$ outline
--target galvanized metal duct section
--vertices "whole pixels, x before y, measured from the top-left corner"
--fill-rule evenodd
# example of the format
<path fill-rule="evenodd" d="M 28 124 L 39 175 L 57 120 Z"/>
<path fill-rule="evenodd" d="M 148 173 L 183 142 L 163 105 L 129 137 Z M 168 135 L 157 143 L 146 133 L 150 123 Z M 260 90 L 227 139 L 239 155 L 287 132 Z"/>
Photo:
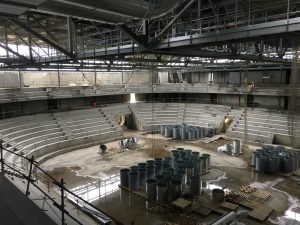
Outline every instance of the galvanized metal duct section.
<path fill-rule="evenodd" d="M 145 190 L 147 200 L 152 201 L 156 201 L 159 203 L 170 203 L 179 198 L 184 194 L 184 190 L 188 187 L 190 195 L 194 197 L 200 195 L 203 191 L 204 183 L 201 178 L 201 175 L 207 173 L 210 168 L 210 164 L 211 154 L 200 154 L 199 152 L 188 149 L 180 148 L 171 150 L 171 155 L 163 158 L 154 158 L 153 160 L 149 160 L 130 167 L 130 169 L 120 169 L 120 187 L 134 191 Z M 187 187 L 186 184 L 190 184 Z"/>
<path fill-rule="evenodd" d="M 51 14 L 57 14 L 70 16 L 78 18 L 109 23 L 120 24 L 125 23 L 130 20 L 136 18 L 143 18 L 148 19 L 161 16 L 165 14 L 174 8 L 182 0 L 126 0 L 128 1 L 120 0 L 84 0 L 86 1 L 78 0 L 48 0 L 43 3 L 39 4 L 36 8 L 31 10 L 39 11 Z"/>

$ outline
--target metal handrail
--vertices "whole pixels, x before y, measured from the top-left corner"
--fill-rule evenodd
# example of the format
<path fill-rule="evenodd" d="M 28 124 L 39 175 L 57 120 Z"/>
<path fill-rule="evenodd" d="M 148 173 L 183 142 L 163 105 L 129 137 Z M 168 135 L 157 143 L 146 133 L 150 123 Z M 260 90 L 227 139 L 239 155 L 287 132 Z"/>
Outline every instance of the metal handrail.
<path fill-rule="evenodd" d="M 100 212 L 107 217 L 112 219 L 117 225 L 124 225 L 120 221 L 108 215 L 104 212 L 82 198 L 71 191 L 67 188 L 65 186 L 64 180 L 62 179 L 59 181 L 57 180 L 39 166 L 37 161 L 35 161 L 33 157 L 29 158 L 27 157 L 9 150 L 2 145 L 2 140 L 0 140 L 0 152 L 1 172 L 4 174 L 6 171 L 5 167 L 6 167 L 15 172 L 25 179 L 27 182 L 26 195 L 28 196 L 30 194 L 29 189 L 31 184 L 36 188 L 45 196 L 52 201 L 53 205 L 62 213 L 61 219 L 62 225 L 65 225 L 65 214 L 69 217 L 75 222 L 80 225 L 84 225 L 80 221 L 70 214 L 70 212 L 65 209 L 64 200 L 65 196 L 64 192 L 72 196 L 83 204 L 88 206 L 94 210 Z M 37 175 L 37 170 L 41 171 L 41 173 L 47 177 L 55 186 L 55 187 L 61 191 L 60 198 L 61 196 L 61 202 L 57 201 L 38 185 L 36 180 L 33 178 Z M 23 169 L 13 166 L 4 159 L 3 154 L 4 150 L 19 157 L 24 160 L 28 161 L 30 165 L 29 167 L 28 176 Z"/>

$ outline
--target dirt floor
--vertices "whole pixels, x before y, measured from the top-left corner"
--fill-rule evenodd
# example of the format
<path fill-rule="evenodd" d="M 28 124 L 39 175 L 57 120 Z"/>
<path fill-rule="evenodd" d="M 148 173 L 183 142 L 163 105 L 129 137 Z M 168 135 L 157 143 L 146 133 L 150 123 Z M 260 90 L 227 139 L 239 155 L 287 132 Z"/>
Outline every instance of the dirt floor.
<path fill-rule="evenodd" d="M 87 186 L 99 181 L 99 186 L 105 183 L 105 194 L 101 194 L 99 189 L 99 194 L 91 191 L 89 197 L 93 200 L 92 203 L 104 211 L 122 221 L 126 224 L 130 224 L 135 220 L 135 225 L 162 224 L 167 221 L 178 223 L 180 219 L 179 213 L 166 210 L 153 212 L 153 206 L 149 206 L 145 199 L 118 188 L 117 184 L 106 184 L 113 177 L 118 177 L 119 170 L 155 157 L 161 157 L 170 155 L 170 150 L 178 147 L 211 154 L 211 162 L 212 168 L 208 174 L 201 177 L 205 184 L 204 193 L 202 201 L 211 202 L 211 189 L 218 187 L 228 190 L 234 190 L 243 185 L 247 185 L 266 190 L 272 194 L 271 198 L 267 200 L 267 205 L 275 210 L 265 222 L 259 222 L 249 218 L 247 215 L 249 209 L 240 207 L 237 214 L 237 219 L 240 224 L 276 224 L 281 225 L 300 224 L 300 187 L 295 180 L 286 177 L 260 173 L 255 172 L 253 168 L 249 166 L 252 153 L 258 146 L 249 145 L 239 157 L 229 156 L 223 153 L 217 152 L 218 147 L 227 143 L 231 143 L 232 140 L 222 137 L 211 142 L 207 139 L 195 141 L 187 141 L 168 139 L 158 134 L 144 134 L 140 132 L 132 131 L 125 131 L 123 136 L 130 137 L 134 136 L 139 139 L 138 146 L 129 151 L 121 152 L 118 142 L 107 143 L 108 153 L 104 154 L 99 154 L 99 146 L 95 146 L 67 153 L 53 158 L 41 164 L 41 167 L 57 179 L 64 178 L 67 187 L 73 189 L 83 185 Z M 217 213 L 211 213 L 206 217 L 197 215 L 197 219 L 202 222 L 206 222 L 208 224 L 221 216 Z M 90 197 L 95 195 L 95 198 Z"/>

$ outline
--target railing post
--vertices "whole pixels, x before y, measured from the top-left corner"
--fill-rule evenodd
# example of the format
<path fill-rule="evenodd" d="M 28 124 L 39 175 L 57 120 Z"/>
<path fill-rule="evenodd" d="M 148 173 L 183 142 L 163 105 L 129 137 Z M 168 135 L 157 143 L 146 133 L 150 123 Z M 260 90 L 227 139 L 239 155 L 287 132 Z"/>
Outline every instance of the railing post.
<path fill-rule="evenodd" d="M 0 144 L 1 158 L 1 173 L 5 174 L 4 173 L 4 164 L 3 151 L 3 147 L 2 146 L 3 142 L 4 141 L 0 140 Z"/>
<path fill-rule="evenodd" d="M 60 184 L 61 192 L 61 219 L 62 225 L 65 225 L 65 215 L 64 210 L 65 210 L 64 206 L 65 208 L 64 201 L 64 181 L 62 177 Z"/>
<path fill-rule="evenodd" d="M 30 165 L 28 179 L 26 190 L 26 196 L 29 196 L 30 194 L 29 188 L 31 180 L 32 171 L 34 159 L 33 155 L 30 160 L 29 158 Z"/>

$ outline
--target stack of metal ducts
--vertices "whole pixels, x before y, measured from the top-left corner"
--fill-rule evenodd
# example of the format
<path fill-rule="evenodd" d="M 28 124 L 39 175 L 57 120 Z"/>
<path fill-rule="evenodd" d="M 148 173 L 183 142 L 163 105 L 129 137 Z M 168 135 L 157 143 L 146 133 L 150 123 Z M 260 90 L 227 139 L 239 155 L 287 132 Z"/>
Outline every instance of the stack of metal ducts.
<path fill-rule="evenodd" d="M 300 168 L 300 152 L 297 150 L 292 150 L 288 151 L 282 146 L 276 146 L 266 145 L 260 149 L 256 149 L 256 151 L 252 153 L 252 156 L 251 165 L 254 166 L 256 171 L 261 172 L 267 172 L 275 174 L 279 172 L 286 173 L 290 173 Z"/>
<path fill-rule="evenodd" d="M 171 150 L 171 155 L 163 158 L 156 158 L 152 160 L 149 160 L 144 163 L 139 163 L 137 167 L 136 165 L 130 167 L 130 169 L 120 169 L 120 185 L 128 188 L 133 191 L 136 191 L 140 188 L 146 188 L 146 196 L 148 200 L 157 201 L 161 203 L 166 203 L 175 200 L 181 196 L 186 184 L 188 183 L 190 191 L 193 196 L 200 195 L 202 188 L 202 183 L 200 176 L 210 168 L 210 154 L 204 154 L 202 155 L 198 152 L 182 148 L 178 148 Z"/>
<path fill-rule="evenodd" d="M 161 125 L 160 133 L 166 137 L 172 137 L 173 139 L 192 140 L 197 140 L 209 136 L 207 135 L 212 136 L 216 134 L 216 129 L 212 128 L 189 126 L 188 126 L 184 124 L 182 125 Z"/>

